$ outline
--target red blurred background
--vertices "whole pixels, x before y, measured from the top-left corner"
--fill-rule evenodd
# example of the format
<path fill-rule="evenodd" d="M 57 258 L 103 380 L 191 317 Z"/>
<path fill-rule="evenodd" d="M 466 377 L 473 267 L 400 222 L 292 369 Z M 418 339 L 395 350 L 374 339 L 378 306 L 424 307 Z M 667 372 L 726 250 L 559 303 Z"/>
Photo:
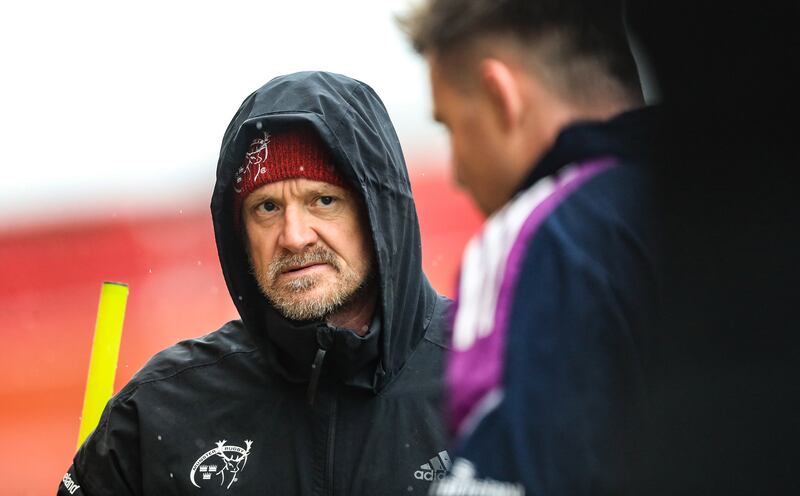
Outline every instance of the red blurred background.
<path fill-rule="evenodd" d="M 133 214 L 109 220 L 85 220 L 78 222 L 0 230 L 0 317 L 3 328 L 3 355 L 0 388 L 0 439 L 5 449 L 0 450 L 0 493 L 12 495 L 53 494 L 75 451 L 89 358 L 101 283 L 106 280 L 126 282 L 130 288 L 115 387 L 117 392 L 154 353 L 180 340 L 208 333 L 237 315 L 220 272 L 206 199 L 198 199 L 191 207 L 175 212 Z M 444 168 L 412 168 L 412 181 L 422 232 L 424 269 L 438 291 L 451 296 L 463 245 L 480 224 L 480 217 L 468 199 L 453 187 Z"/>

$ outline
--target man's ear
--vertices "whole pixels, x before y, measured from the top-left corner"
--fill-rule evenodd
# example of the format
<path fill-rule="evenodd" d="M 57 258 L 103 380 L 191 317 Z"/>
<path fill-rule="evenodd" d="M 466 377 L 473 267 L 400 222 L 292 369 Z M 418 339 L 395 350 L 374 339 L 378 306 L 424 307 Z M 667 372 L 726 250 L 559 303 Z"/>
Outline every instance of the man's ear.
<path fill-rule="evenodd" d="M 504 130 L 508 131 L 514 128 L 520 121 L 523 108 L 521 89 L 512 69 L 505 63 L 498 59 L 492 58 L 482 59 L 479 66 L 481 85 L 488 95 L 490 100 L 496 111 Z"/>

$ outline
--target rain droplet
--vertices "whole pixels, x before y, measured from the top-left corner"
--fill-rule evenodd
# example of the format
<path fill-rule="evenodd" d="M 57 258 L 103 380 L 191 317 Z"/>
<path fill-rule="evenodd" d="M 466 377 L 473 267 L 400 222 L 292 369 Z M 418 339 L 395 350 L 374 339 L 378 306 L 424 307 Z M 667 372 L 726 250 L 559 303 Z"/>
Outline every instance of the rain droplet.
<path fill-rule="evenodd" d="M 407 489 L 408 492 L 413 492 L 413 488 L 412 486 L 408 486 Z"/>
<path fill-rule="evenodd" d="M 151 273 L 152 273 L 152 269 L 148 269 L 148 272 Z"/>
<path fill-rule="evenodd" d="M 202 265 L 201 261 L 199 260 L 198 259 L 197 264 L 198 266 Z"/>
<path fill-rule="evenodd" d="M 263 128 L 263 123 L 260 121 L 256 123 L 256 127 L 259 131 L 260 130 Z"/>
<path fill-rule="evenodd" d="M 238 300 L 241 301 L 243 300 L 243 297 L 242 296 L 238 296 Z"/>
<path fill-rule="evenodd" d="M 410 444 L 408 443 L 406 443 L 405 446 L 405 448 L 410 448 Z"/>
<path fill-rule="evenodd" d="M 303 170 L 304 172 L 304 166 L 300 166 L 299 170 L 302 172 Z"/>
<path fill-rule="evenodd" d="M 182 214 L 183 212 L 183 211 L 181 208 L 179 211 L 179 214 Z"/>
<path fill-rule="evenodd" d="M 162 440 L 162 436 L 160 434 L 159 436 L 158 434 L 157 438 L 160 442 Z"/>
<path fill-rule="evenodd" d="M 173 473 L 171 473 L 169 474 L 170 478 L 173 478 Z"/>

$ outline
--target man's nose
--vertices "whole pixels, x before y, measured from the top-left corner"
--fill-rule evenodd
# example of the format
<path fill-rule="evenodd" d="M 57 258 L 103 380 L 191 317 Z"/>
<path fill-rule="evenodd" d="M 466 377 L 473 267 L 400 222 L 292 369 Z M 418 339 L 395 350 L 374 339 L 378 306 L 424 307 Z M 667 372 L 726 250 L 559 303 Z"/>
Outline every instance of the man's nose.
<path fill-rule="evenodd" d="M 285 209 L 283 228 L 279 236 L 278 241 L 280 246 L 293 253 L 300 253 L 318 241 L 318 236 L 311 223 L 308 214 L 301 208 L 296 208 L 291 206 Z"/>

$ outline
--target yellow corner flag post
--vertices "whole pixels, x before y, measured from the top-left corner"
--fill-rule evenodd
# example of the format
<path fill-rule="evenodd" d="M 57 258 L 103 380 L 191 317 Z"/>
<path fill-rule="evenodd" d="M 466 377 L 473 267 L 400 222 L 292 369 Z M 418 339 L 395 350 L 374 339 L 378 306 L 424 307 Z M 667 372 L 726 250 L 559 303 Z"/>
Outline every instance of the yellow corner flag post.
<path fill-rule="evenodd" d="M 79 432 L 78 447 L 82 444 L 86 437 L 94 430 L 98 423 L 103 409 L 113 393 L 114 383 L 126 306 L 129 289 L 126 283 L 104 282 L 102 287 L 93 342 L 87 382 Z"/>

